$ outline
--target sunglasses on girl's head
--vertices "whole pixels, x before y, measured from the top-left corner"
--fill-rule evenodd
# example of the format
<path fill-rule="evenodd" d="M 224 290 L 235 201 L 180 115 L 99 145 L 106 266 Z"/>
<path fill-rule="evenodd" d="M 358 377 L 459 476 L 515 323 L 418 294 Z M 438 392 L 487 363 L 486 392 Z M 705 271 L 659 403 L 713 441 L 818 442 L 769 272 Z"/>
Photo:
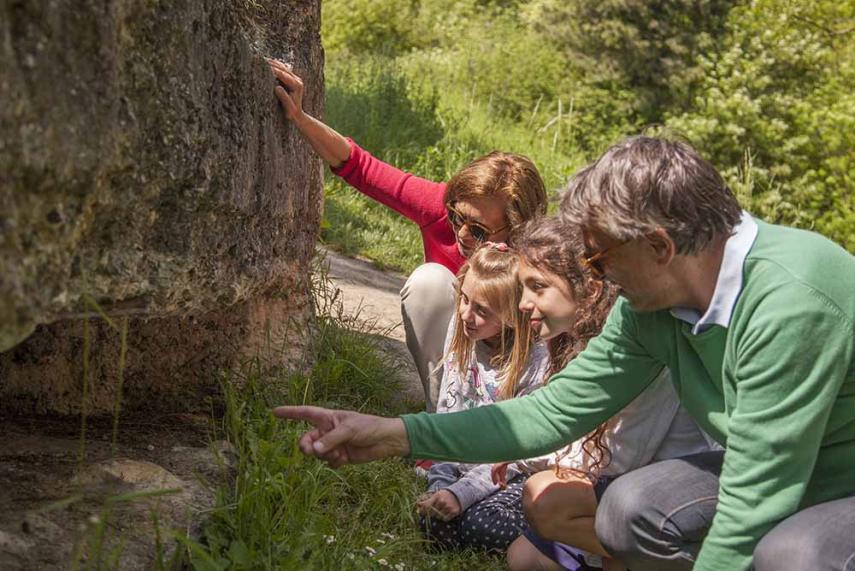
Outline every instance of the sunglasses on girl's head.
<path fill-rule="evenodd" d="M 448 218 L 456 233 L 464 226 L 466 226 L 470 234 L 475 241 L 480 242 L 486 241 L 489 237 L 502 231 L 510 226 L 506 225 L 498 229 L 493 230 L 478 222 L 472 220 L 462 214 L 451 205 L 447 205 Z"/>

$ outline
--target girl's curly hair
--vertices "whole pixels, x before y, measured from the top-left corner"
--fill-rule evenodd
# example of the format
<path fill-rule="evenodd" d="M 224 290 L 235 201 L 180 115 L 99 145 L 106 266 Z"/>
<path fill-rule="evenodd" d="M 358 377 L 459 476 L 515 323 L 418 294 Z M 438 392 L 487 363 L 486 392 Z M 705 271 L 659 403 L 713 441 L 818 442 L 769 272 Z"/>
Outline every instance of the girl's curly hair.
<path fill-rule="evenodd" d="M 540 217 L 526 223 L 514 232 L 512 239 L 515 249 L 520 257 L 526 264 L 542 270 L 546 270 L 565 280 L 578 306 L 576 320 L 571 331 L 563 333 L 549 341 L 550 362 L 549 377 L 562 369 L 585 348 L 590 340 L 600 333 L 607 316 L 618 296 L 618 288 L 612 284 L 595 278 L 581 262 L 585 254 L 584 242 L 578 227 L 568 225 L 556 217 Z M 607 421 L 587 435 L 582 442 L 582 449 L 587 467 L 584 475 L 595 480 L 599 473 L 612 459 L 607 445 L 606 436 L 610 427 Z"/>

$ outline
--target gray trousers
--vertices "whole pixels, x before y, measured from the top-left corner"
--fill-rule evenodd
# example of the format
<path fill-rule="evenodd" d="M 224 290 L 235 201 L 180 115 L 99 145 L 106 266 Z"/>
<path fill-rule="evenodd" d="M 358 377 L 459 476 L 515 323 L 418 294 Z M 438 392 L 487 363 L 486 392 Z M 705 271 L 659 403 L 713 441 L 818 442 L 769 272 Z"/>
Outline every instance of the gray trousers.
<path fill-rule="evenodd" d="M 597 535 L 605 548 L 633 571 L 657 571 L 690 570 L 715 514 L 723 452 L 709 452 L 682 458 L 658 462 L 626 474 L 616 479 L 606 491 L 598 508 L 595 521 Z M 790 516 L 771 530 L 756 547 L 754 555 L 754 571 L 855 571 L 855 496 L 813 506 Z"/>
<path fill-rule="evenodd" d="M 435 412 L 442 376 L 442 365 L 444 343 L 447 331 L 455 306 L 455 290 L 456 278 L 450 270 L 437 263 L 426 263 L 415 269 L 406 282 L 400 293 L 402 318 L 406 336 L 406 343 L 415 363 L 425 394 L 426 408 L 428 412 Z"/>

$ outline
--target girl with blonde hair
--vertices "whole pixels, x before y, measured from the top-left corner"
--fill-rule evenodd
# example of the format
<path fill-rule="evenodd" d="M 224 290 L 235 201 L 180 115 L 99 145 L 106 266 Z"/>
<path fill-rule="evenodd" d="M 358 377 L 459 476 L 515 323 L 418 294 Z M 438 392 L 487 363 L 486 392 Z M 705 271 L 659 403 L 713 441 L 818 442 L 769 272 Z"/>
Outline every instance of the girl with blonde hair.
<path fill-rule="evenodd" d="M 517 255 L 504 244 L 489 243 L 474 252 L 458 274 L 456 310 L 446 336 L 442 380 L 437 409 L 438 413 L 456 412 L 513 398 L 530 392 L 542 383 L 548 362 L 545 346 L 533 342 L 528 320 L 519 309 L 521 287 L 517 277 Z M 453 462 L 433 463 L 427 474 L 429 491 L 418 500 L 419 522 L 425 536 L 441 549 L 469 548 L 502 552 L 525 526 L 520 500 L 524 478 L 513 479 L 503 491 L 490 480 L 490 464 L 477 465 Z"/>

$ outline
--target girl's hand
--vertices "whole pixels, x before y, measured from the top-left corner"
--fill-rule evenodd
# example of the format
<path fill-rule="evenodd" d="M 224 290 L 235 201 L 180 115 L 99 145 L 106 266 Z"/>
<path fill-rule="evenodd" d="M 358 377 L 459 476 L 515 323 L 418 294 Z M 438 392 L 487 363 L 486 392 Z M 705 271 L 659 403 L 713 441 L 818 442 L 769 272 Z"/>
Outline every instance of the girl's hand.
<path fill-rule="evenodd" d="M 501 462 L 493 465 L 491 469 L 491 477 L 494 484 L 499 486 L 504 490 L 507 486 L 507 475 L 508 467 L 513 462 Z"/>
<path fill-rule="evenodd" d="M 300 77 L 294 74 L 290 65 L 275 59 L 267 58 L 266 60 L 276 78 L 282 85 L 277 85 L 274 90 L 277 97 L 280 101 L 286 116 L 289 120 L 297 124 L 305 120 L 306 115 L 302 108 L 302 102 L 304 91 L 304 84 Z"/>
<path fill-rule="evenodd" d="M 417 508 L 421 514 L 430 517 L 434 517 L 443 521 L 450 521 L 459 516 L 462 511 L 462 507 L 455 495 L 447 490 L 440 490 L 430 495 L 427 499 L 417 502 Z"/>
<path fill-rule="evenodd" d="M 349 463 L 364 463 L 392 456 L 406 456 L 409 452 L 409 443 L 403 421 L 398 418 L 388 418 L 362 414 L 350 411 L 327 409 L 309 406 L 280 406 L 273 410 L 275 417 L 306 421 L 315 426 L 314 430 L 304 433 L 299 442 L 300 449 L 304 454 L 314 456 L 328 463 L 331 467 L 336 468 Z"/>
<path fill-rule="evenodd" d="M 435 492 L 425 492 L 418 497 L 416 501 L 416 508 L 419 514 L 425 516 L 429 515 L 430 511 L 430 507 L 432 504 L 432 498 Z"/>

